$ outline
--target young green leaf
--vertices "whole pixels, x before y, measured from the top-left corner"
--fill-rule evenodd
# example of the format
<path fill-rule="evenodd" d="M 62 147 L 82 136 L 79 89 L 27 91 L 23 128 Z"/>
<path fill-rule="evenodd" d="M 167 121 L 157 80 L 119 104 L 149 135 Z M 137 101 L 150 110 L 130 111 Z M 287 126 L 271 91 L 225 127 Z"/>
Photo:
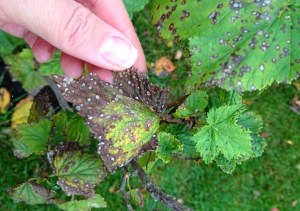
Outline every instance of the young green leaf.
<path fill-rule="evenodd" d="M 0 57 L 3 57 L 8 55 L 12 53 L 15 48 L 21 45 L 24 45 L 25 43 L 22 39 L 15 37 L 12 36 L 5 32 L 1 30 L 0 33 L 0 44 L 1 42 L 0 49 Z"/>
<path fill-rule="evenodd" d="M 40 122 L 29 124 L 25 124 L 19 125 L 16 129 L 15 134 L 13 139 L 14 151 L 15 156 L 19 158 L 24 158 L 29 156 L 32 154 L 41 155 L 45 153 L 46 148 L 49 138 L 52 126 L 52 125 L 51 121 L 43 119 L 39 121 Z"/>
<path fill-rule="evenodd" d="M 225 155 L 220 152 L 216 158 L 215 156 L 215 160 L 218 166 L 226 173 L 232 173 L 236 166 L 236 165 L 240 164 L 248 159 L 260 156 L 263 152 L 266 144 L 265 140 L 259 135 L 259 133 L 262 127 L 262 122 L 261 118 L 255 115 L 254 113 L 250 112 L 245 112 L 240 114 L 239 114 L 237 118 L 237 125 L 241 126 L 243 130 L 246 130 L 250 132 L 251 140 L 251 148 L 252 152 L 251 153 L 243 154 L 230 158 L 225 157 Z"/>
<path fill-rule="evenodd" d="M 42 186 L 32 182 L 25 182 L 17 187 L 12 189 L 9 191 L 12 198 L 15 202 L 24 202 L 31 205 L 39 204 L 50 203 L 52 202 L 52 198 L 54 194 L 54 192 L 50 190 L 49 190 Z"/>
<path fill-rule="evenodd" d="M 59 75 L 63 75 L 63 71 L 60 64 L 60 57 L 61 53 L 60 52 L 56 52 L 53 59 L 52 59 L 46 63 L 41 64 L 39 68 L 39 71 L 41 74 L 42 75 L 50 76 L 54 74 Z"/>
<path fill-rule="evenodd" d="M 101 160 L 91 155 L 87 154 L 81 152 L 76 149 L 78 145 L 74 143 L 70 143 L 66 145 L 58 146 L 55 150 L 48 152 L 48 160 L 52 167 L 54 173 L 58 178 L 57 183 L 67 195 L 83 195 L 88 197 L 92 197 L 95 195 L 94 191 L 94 187 L 102 181 L 106 175 Z"/>
<path fill-rule="evenodd" d="M 185 85 L 188 91 L 193 90 L 200 85 L 207 84 L 220 86 L 228 90 L 235 89 L 240 91 L 261 89 L 269 85 L 274 81 L 281 82 L 289 82 L 297 77 L 300 71 L 300 41 L 299 37 L 300 29 L 300 5 L 299 1 L 294 0 L 290 1 L 258 1 L 254 2 L 249 0 L 241 1 L 210 1 L 206 0 L 202 1 L 181 1 L 155 0 L 153 7 L 153 22 L 157 27 L 163 37 L 170 39 L 189 38 L 192 66 L 192 75 Z"/>
<path fill-rule="evenodd" d="M 206 107 L 208 103 L 208 96 L 205 91 L 197 90 L 189 95 L 185 102 L 178 108 L 174 114 L 175 117 L 180 118 L 187 118 L 193 116 L 197 116 L 201 110 L 202 112 Z"/>
<path fill-rule="evenodd" d="M 204 127 L 194 135 L 194 140 L 196 143 L 196 148 L 206 163 L 209 163 L 215 159 L 221 152 L 227 160 L 243 156 L 250 156 L 252 152 L 251 147 L 251 139 L 250 132 L 244 129 L 235 122 L 237 117 L 243 109 L 243 105 L 234 105 L 232 106 L 223 106 L 219 108 L 210 110 L 207 116 L 207 121 L 208 125 Z"/>
<path fill-rule="evenodd" d="M 3 58 L 6 65 L 7 64 L 8 66 L 10 71 L 16 80 L 19 80 L 22 84 L 24 89 L 28 91 L 39 88 L 43 87 L 45 84 L 44 80 L 40 74 L 40 73 L 36 72 L 35 69 L 35 64 L 34 57 L 30 49 L 23 49 L 19 54 L 9 55 L 8 55 Z"/>
<path fill-rule="evenodd" d="M 172 153 L 181 153 L 183 148 L 183 147 L 179 141 L 172 135 L 168 133 L 164 132 L 160 132 L 159 134 L 158 132 L 158 147 L 156 151 L 157 156 L 161 159 L 166 163 L 170 162 L 172 155 Z"/>
<path fill-rule="evenodd" d="M 150 0 L 140 0 L 136 1 L 128 0 L 123 0 L 123 2 L 131 19 L 133 18 L 133 15 L 134 13 L 139 11 L 142 10 L 149 1 Z"/>
<path fill-rule="evenodd" d="M 58 205 L 59 208 L 66 211 L 89 211 L 93 209 L 94 208 L 106 208 L 107 206 L 106 202 L 104 201 L 103 197 L 97 194 L 96 193 L 94 197 L 83 200 L 74 200 L 61 204 Z"/>
<path fill-rule="evenodd" d="M 154 112 L 163 112 L 166 106 L 168 92 L 150 84 L 144 74 L 137 73 L 135 70 L 129 69 L 129 70 L 114 73 L 114 85 L 110 85 L 101 81 L 95 74 L 89 74 L 76 81 L 69 81 L 58 76 L 53 78 L 61 89 L 66 100 L 72 102 L 77 110 L 85 119 L 92 132 L 99 141 L 99 152 L 104 163 L 109 171 L 113 171 L 118 167 L 127 163 L 133 158 L 137 156 L 143 152 L 145 144 L 151 140 L 159 125 L 159 118 Z"/>

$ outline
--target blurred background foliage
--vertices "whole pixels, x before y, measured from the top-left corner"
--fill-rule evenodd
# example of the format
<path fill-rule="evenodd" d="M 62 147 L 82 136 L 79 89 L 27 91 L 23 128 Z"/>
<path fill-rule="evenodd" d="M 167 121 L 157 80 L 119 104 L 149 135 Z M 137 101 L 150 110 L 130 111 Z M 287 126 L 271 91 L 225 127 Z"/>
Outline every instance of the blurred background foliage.
<path fill-rule="evenodd" d="M 248 105 L 248 109 L 261 115 L 264 121 L 264 131 L 262 135 L 267 139 L 267 146 L 264 153 L 261 157 L 251 160 L 237 167 L 233 174 L 229 175 L 225 174 L 215 165 L 205 165 L 199 162 L 174 159 L 168 164 L 158 161 L 151 170 L 150 174 L 154 181 L 167 193 L 176 197 L 195 210 L 273 210 L 300 210 L 300 134 L 299 129 L 300 115 L 299 104 L 300 88 L 300 81 L 296 80 L 290 85 L 274 85 L 260 92 L 244 93 L 244 103 Z M 144 49 L 149 69 L 149 76 L 152 82 L 171 89 L 172 100 L 183 94 L 183 87 L 190 70 L 187 46 L 184 42 L 177 44 L 165 41 L 158 37 L 155 29 L 150 22 L 150 8 L 146 7 L 142 12 L 134 14 L 132 19 Z M 6 88 L 10 94 L 8 104 L 0 113 L 0 149 L 1 153 L 0 164 L 0 210 L 59 210 L 55 205 L 44 205 L 28 206 L 22 203 L 18 204 L 13 203 L 7 192 L 8 188 L 24 181 L 38 171 L 38 166 L 33 162 L 18 159 L 13 156 L 12 145 L 10 141 L 10 125 L 12 116 L 20 99 L 26 97 L 26 92 L 20 88 L 21 84 L 17 82 L 12 82 L 3 63 L 0 62 L 0 88 Z M 118 170 L 114 175 L 108 177 L 98 190 L 108 203 L 108 208 L 103 210 L 127 210 L 119 190 L 123 174 Z M 165 206 L 146 195 L 144 208 L 135 208 L 139 210 L 169 210 Z M 9 44 L 1 49 L 10 48 Z M 133 178 L 132 187 L 136 183 Z"/>

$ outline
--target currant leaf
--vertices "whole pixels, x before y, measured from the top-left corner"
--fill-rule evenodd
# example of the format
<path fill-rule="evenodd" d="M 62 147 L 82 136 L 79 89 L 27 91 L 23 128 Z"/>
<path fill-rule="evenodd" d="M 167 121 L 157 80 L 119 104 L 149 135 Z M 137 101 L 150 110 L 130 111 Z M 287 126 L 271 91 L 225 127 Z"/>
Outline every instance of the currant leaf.
<path fill-rule="evenodd" d="M 221 153 L 228 160 L 229 160 L 243 156 L 250 156 L 252 152 L 251 145 L 251 137 L 249 131 L 236 124 L 236 119 L 237 117 L 243 109 L 243 105 L 235 105 L 231 106 L 223 106 L 216 109 L 210 110 L 207 116 L 207 121 L 208 125 L 205 126 L 193 136 L 196 143 L 196 148 L 206 163 L 210 163 Z"/>
<path fill-rule="evenodd" d="M 31 205 L 50 203 L 52 202 L 52 197 L 54 196 L 54 192 L 50 190 L 49 190 L 42 186 L 32 182 L 26 182 L 19 185 L 20 186 L 14 188 L 9 191 L 12 198 L 15 202 L 24 202 Z"/>
<path fill-rule="evenodd" d="M 24 89 L 28 91 L 32 91 L 34 89 L 40 88 L 44 86 L 45 84 L 44 80 L 40 74 L 39 72 L 35 71 L 35 64 L 34 57 L 30 49 L 24 49 L 20 52 L 21 53 L 8 55 L 3 58 L 5 63 L 6 64 L 7 64 L 11 74 L 12 74 L 15 79 L 20 81 L 22 84 Z"/>
<path fill-rule="evenodd" d="M 126 8 L 130 18 L 132 19 L 134 13 L 139 11 L 142 10 L 149 1 L 150 0 L 143 0 L 135 1 L 127 0 L 123 0 L 123 2 Z"/>
<path fill-rule="evenodd" d="M 186 118 L 199 115 L 199 113 L 205 109 L 208 103 L 208 96 L 205 91 L 197 90 L 189 95 L 185 102 L 180 106 L 179 107 L 174 114 L 175 117 L 180 118 Z"/>
<path fill-rule="evenodd" d="M 132 69 L 121 72 L 114 72 L 114 85 L 110 85 L 102 81 L 93 74 L 89 74 L 76 81 L 66 79 L 56 76 L 54 79 L 62 91 L 63 95 L 67 101 L 72 102 L 79 114 L 83 116 L 92 132 L 99 141 L 99 146 L 98 151 L 105 165 L 109 171 L 113 171 L 118 167 L 124 165 L 134 158 L 141 154 L 147 147 L 152 147 L 152 141 L 159 124 L 159 118 L 156 113 L 163 112 L 166 106 L 168 91 L 163 90 L 149 83 L 145 75 L 138 73 Z"/>
<path fill-rule="evenodd" d="M 186 83 L 186 87 L 187 91 L 191 91 L 200 86 L 205 85 L 215 85 L 229 90 L 234 89 L 240 91 L 247 91 L 251 90 L 262 89 L 274 82 L 289 82 L 299 76 L 300 70 L 300 41 L 299 37 L 300 31 L 300 4 L 298 0 L 284 1 L 252 1 L 248 0 L 238 1 L 188 1 L 183 0 L 177 1 L 159 0 L 155 0 L 152 8 L 153 21 L 161 35 L 165 38 L 178 40 L 188 38 L 192 64 L 192 75 Z"/>
<path fill-rule="evenodd" d="M 166 163 L 170 162 L 173 153 L 181 153 L 183 148 L 183 147 L 179 141 L 172 135 L 168 133 L 164 132 L 160 132 L 159 134 L 158 132 L 158 147 L 156 151 L 157 156 L 161 159 Z"/>
<path fill-rule="evenodd" d="M 102 181 L 106 175 L 101 162 L 98 158 L 93 156 L 89 154 L 82 153 L 79 149 L 79 145 L 75 143 L 70 143 L 56 147 L 53 151 L 48 151 L 48 159 L 54 173 L 58 178 L 57 183 L 67 195 L 83 195 L 89 197 L 95 197 L 94 187 Z"/>
<path fill-rule="evenodd" d="M 24 158 L 29 156 L 32 154 L 41 155 L 45 153 L 47 144 L 49 139 L 52 126 L 52 122 L 48 120 L 43 119 L 39 121 L 40 122 L 29 124 L 24 124 L 17 126 L 14 136 L 13 140 L 14 150 L 14 154 L 19 158 Z"/>
<path fill-rule="evenodd" d="M 83 200 L 74 200 L 61 204 L 58 205 L 59 208 L 63 210 L 70 211 L 89 211 L 93 209 L 94 208 L 106 208 L 107 206 L 106 201 L 105 203 L 104 198 L 97 194 L 96 193 L 94 197 Z"/>

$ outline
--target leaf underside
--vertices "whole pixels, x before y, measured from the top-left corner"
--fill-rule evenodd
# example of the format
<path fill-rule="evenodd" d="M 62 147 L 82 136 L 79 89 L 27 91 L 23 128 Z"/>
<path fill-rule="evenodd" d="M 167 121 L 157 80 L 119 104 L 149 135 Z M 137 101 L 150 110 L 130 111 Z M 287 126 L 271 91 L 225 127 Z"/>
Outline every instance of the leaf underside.
<path fill-rule="evenodd" d="M 189 39 L 189 48 L 191 53 L 192 69 L 192 74 L 185 85 L 188 92 L 200 86 L 207 85 L 216 85 L 229 90 L 234 89 L 238 91 L 246 91 L 264 88 L 274 82 L 289 82 L 299 76 L 300 68 L 300 4 L 299 0 L 279 1 L 263 0 L 259 1 L 245 0 L 237 1 L 231 0 L 223 1 L 219 0 L 213 1 L 206 0 L 200 1 L 188 1 L 182 0 L 178 1 L 160 0 L 155 0 L 153 4 L 152 15 L 153 13 L 153 21 L 162 37 L 169 39 Z"/>
<path fill-rule="evenodd" d="M 54 79 L 60 88 L 65 99 L 73 104 L 75 108 L 85 119 L 91 131 L 99 141 L 98 151 L 105 165 L 109 171 L 113 171 L 118 167 L 124 165 L 142 153 L 150 140 L 153 139 L 154 134 L 159 125 L 159 118 L 155 113 L 164 112 L 168 98 L 168 92 L 150 84 L 144 74 L 136 73 L 135 70 L 130 69 L 123 72 L 114 73 L 114 85 L 110 85 L 102 81 L 95 74 L 89 74 L 76 81 L 69 81 L 61 77 L 56 76 Z"/>

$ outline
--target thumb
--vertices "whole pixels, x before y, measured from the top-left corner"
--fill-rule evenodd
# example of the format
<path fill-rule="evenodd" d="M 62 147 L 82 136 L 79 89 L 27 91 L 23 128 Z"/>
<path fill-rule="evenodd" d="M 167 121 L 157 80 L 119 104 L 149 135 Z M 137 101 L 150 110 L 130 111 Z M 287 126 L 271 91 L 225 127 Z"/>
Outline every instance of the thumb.
<path fill-rule="evenodd" d="M 113 70 L 122 70 L 131 67 L 137 58 L 137 50 L 128 38 L 119 31 L 108 24 L 92 13 L 82 5 L 72 0 L 55 0 L 47 1 L 25 0 L 1 0 L 0 7 L 5 10 L 5 14 L 8 22 L 12 22 L 21 25 L 42 38 L 60 50 L 72 56 L 97 66 Z"/>

